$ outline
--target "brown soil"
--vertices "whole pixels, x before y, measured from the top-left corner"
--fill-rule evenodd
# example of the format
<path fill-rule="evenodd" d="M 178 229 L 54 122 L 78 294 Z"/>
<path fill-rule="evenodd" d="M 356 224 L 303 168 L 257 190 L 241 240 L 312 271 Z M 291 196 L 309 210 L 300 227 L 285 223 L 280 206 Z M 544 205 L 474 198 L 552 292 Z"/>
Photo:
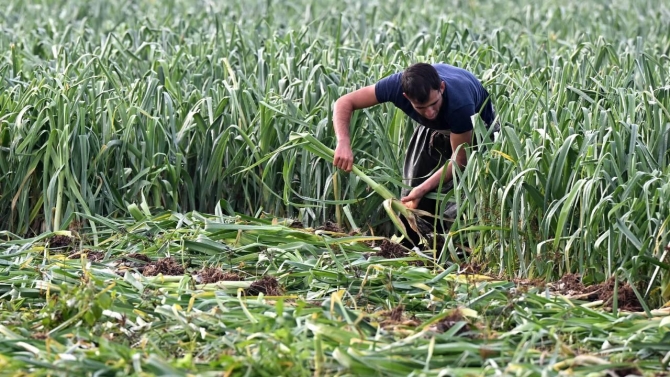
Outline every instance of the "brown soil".
<path fill-rule="evenodd" d="M 317 227 L 316 230 L 323 230 L 331 232 L 342 233 L 343 233 L 343 230 L 336 224 L 330 221 L 326 221 L 326 223 L 322 226 Z"/>
<path fill-rule="evenodd" d="M 624 311 L 641 311 L 643 310 L 642 306 L 630 285 L 626 283 L 619 286 L 617 298 L 618 308 Z M 603 289 L 599 297 L 600 299 L 605 301 L 604 305 L 610 308 L 613 304 L 614 288 L 614 282 L 612 278 L 606 282 L 600 284 L 602 286 L 607 287 L 607 289 Z"/>
<path fill-rule="evenodd" d="M 391 259 L 406 257 L 407 255 L 407 250 L 401 245 L 385 239 L 380 246 L 381 250 L 377 251 L 375 255 L 380 256 L 384 258 Z"/>
<path fill-rule="evenodd" d="M 618 301 L 618 305 L 622 310 L 627 311 L 642 311 L 643 309 L 641 304 L 631 287 L 627 282 L 619 289 Z"/>
<path fill-rule="evenodd" d="M 591 290 L 589 297 L 596 295 L 598 300 L 603 300 L 605 306 L 609 306 L 613 303 L 614 289 L 614 279 L 613 277 L 602 283 L 593 286 L 585 287 L 585 293 L 589 293 Z M 619 292 L 619 296 L 618 301 L 622 302 L 620 297 L 622 292 L 621 287 Z"/>
<path fill-rule="evenodd" d="M 47 332 L 35 332 L 37 333 L 33 333 L 31 336 L 33 339 L 42 340 L 49 338 L 49 336 Z"/>
<path fill-rule="evenodd" d="M 466 324 L 455 334 L 458 335 L 470 331 L 471 329 L 469 325 L 462 314 L 460 310 L 457 309 L 452 311 L 448 316 L 439 321 L 436 325 L 436 331 L 442 333 L 446 332 L 454 326 L 461 321 L 466 321 Z"/>
<path fill-rule="evenodd" d="M 515 284 L 518 291 L 522 293 L 527 292 L 531 288 L 539 288 L 544 289 L 547 285 L 545 281 L 539 278 L 535 278 L 530 280 L 528 279 L 522 279 L 516 278 L 512 280 Z"/>
<path fill-rule="evenodd" d="M 72 244 L 73 241 L 71 237 L 58 235 L 57 236 L 53 236 L 48 239 L 49 247 L 52 248 L 59 248 L 66 247 Z"/>
<path fill-rule="evenodd" d="M 122 263 L 130 267 L 140 267 L 152 262 L 151 258 L 143 254 L 136 253 L 132 253 L 121 259 Z"/>
<path fill-rule="evenodd" d="M 69 224 L 68 229 L 69 230 L 73 232 L 78 232 L 82 230 L 83 228 L 83 224 L 82 222 L 77 220 L 74 220 Z"/>
<path fill-rule="evenodd" d="M 484 271 L 485 267 L 484 265 L 477 262 L 472 261 L 472 262 L 467 263 L 462 266 L 461 269 L 464 274 L 473 274 L 478 275 L 482 273 Z"/>
<path fill-rule="evenodd" d="M 389 311 L 385 311 L 378 314 L 381 316 L 386 318 L 379 323 L 382 328 L 386 328 L 398 326 L 402 326 L 415 327 L 420 325 L 421 321 L 413 315 L 412 317 L 408 318 L 404 315 L 404 305 L 398 305 L 398 306 Z"/>
<path fill-rule="evenodd" d="M 206 267 L 202 269 L 198 274 L 199 279 L 202 284 L 214 283 L 220 281 L 237 281 L 242 280 L 238 274 L 229 272 L 225 273 L 219 268 Z"/>
<path fill-rule="evenodd" d="M 89 249 L 85 249 L 85 250 L 72 253 L 68 256 L 68 259 L 77 259 L 81 258 L 81 255 L 84 254 L 86 255 L 87 259 L 93 262 L 98 262 L 103 260 L 104 258 L 104 253 L 99 251 L 93 251 Z"/>
<path fill-rule="evenodd" d="M 262 293 L 269 296 L 278 296 L 282 295 L 277 279 L 271 276 L 265 275 L 261 279 L 254 282 L 251 285 L 247 290 L 246 288 L 246 294 L 250 296 L 256 296 Z"/>
<path fill-rule="evenodd" d="M 403 315 L 404 307 L 403 305 L 398 305 L 398 306 L 390 311 L 389 316 L 390 319 L 395 321 L 399 321 L 401 320 Z"/>
<path fill-rule="evenodd" d="M 611 307 L 613 303 L 614 291 L 614 276 L 606 281 L 599 284 L 588 286 L 583 285 L 578 274 L 566 274 L 557 282 L 553 284 L 554 288 L 561 294 L 585 299 L 593 301 L 596 300 L 602 300 L 605 307 Z M 642 311 L 642 306 L 628 283 L 619 284 L 617 295 L 618 309 L 626 311 Z"/>
<path fill-rule="evenodd" d="M 636 376 L 642 376 L 643 374 L 639 369 L 633 366 L 629 367 L 627 367 L 617 368 L 610 371 L 613 373 L 609 375 L 620 377 L 623 377 L 631 375 Z"/>
<path fill-rule="evenodd" d="M 185 272 L 183 266 L 178 263 L 174 258 L 170 257 L 168 258 L 164 258 L 148 264 L 144 267 L 143 272 L 143 276 L 155 276 L 160 274 L 167 275 L 181 275 Z"/>
<path fill-rule="evenodd" d="M 568 296 L 573 295 L 587 293 L 583 291 L 585 291 L 585 287 L 581 281 L 581 278 L 579 274 L 568 273 L 564 275 L 561 279 L 554 284 L 554 287 L 561 293 Z"/>
<path fill-rule="evenodd" d="M 295 220 L 294 222 L 293 220 L 289 226 L 291 228 L 304 228 L 304 226 L 302 222 Z"/>

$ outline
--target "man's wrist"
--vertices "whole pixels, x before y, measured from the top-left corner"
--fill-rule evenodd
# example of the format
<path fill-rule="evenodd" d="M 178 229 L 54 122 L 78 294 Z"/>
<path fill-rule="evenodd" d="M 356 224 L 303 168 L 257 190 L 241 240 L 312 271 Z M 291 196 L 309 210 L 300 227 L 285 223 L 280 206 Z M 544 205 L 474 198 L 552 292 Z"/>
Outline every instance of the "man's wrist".
<path fill-rule="evenodd" d="M 338 143 L 346 143 L 348 146 L 350 143 L 350 137 L 348 136 L 340 136 L 336 135 L 336 139 Z"/>

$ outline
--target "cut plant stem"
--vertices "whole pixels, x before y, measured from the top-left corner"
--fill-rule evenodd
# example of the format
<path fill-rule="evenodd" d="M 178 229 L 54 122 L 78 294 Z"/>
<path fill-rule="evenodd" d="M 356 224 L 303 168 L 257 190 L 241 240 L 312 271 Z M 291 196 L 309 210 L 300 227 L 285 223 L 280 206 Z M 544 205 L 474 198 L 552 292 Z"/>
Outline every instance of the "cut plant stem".
<path fill-rule="evenodd" d="M 429 226 L 425 220 L 418 216 L 414 216 L 416 211 L 407 207 L 390 191 L 384 186 L 375 181 L 362 171 L 355 163 L 352 168 L 352 172 L 357 176 L 379 195 L 385 199 L 383 206 L 386 211 L 389 215 L 391 220 L 404 237 L 411 241 L 404 225 L 396 213 L 399 213 L 405 217 L 413 230 L 425 241 L 425 236 L 421 230 L 418 221 L 424 222 Z M 332 161 L 334 158 L 334 150 L 326 146 L 317 139 L 311 133 L 302 133 L 292 132 L 289 138 L 290 142 L 306 141 L 306 143 L 302 143 L 307 150 L 324 159 Z"/>

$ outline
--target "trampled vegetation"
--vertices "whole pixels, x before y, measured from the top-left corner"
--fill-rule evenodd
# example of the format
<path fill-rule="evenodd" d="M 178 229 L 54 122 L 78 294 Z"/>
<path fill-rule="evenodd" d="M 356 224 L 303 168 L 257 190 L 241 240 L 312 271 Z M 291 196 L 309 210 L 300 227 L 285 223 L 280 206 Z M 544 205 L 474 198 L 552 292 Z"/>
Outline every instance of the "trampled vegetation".
<path fill-rule="evenodd" d="M 32 375 L 495 375 L 662 375 L 670 362 L 670 257 L 670 80 L 670 7 L 646 0 L 533 2 L 504 0 L 412 4 L 401 2 L 252 1 L 242 4 L 184 1 L 114 3 L 76 0 L 2 1 L 0 29 L 0 366 L 11 375 L 22 371 Z M 492 93 L 503 129 L 497 141 L 470 155 L 470 163 L 458 176 L 454 196 L 462 213 L 451 232 L 422 252 L 397 249 L 389 238 L 396 231 L 382 204 L 384 199 L 357 175 L 341 173 L 299 138 L 307 134 L 333 149 L 332 104 L 339 95 L 377 80 L 416 61 L 443 61 L 472 70 Z M 386 105 L 356 113 L 352 123 L 352 144 L 360 170 L 394 194 L 399 194 L 402 157 L 413 126 L 400 111 Z"/>

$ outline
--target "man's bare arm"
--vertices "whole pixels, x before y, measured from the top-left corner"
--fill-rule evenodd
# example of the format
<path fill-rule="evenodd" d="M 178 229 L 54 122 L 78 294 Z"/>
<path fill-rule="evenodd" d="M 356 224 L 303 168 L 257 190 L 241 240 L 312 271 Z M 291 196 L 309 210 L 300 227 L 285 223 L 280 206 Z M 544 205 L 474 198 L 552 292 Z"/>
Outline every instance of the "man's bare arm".
<path fill-rule="evenodd" d="M 333 118 L 333 125 L 337 141 L 337 145 L 333 162 L 336 167 L 348 172 L 353 168 L 353 155 L 350 144 L 350 122 L 351 116 L 354 110 L 362 109 L 376 105 L 378 102 L 376 97 L 374 85 L 370 85 L 342 96 L 335 102 Z"/>

